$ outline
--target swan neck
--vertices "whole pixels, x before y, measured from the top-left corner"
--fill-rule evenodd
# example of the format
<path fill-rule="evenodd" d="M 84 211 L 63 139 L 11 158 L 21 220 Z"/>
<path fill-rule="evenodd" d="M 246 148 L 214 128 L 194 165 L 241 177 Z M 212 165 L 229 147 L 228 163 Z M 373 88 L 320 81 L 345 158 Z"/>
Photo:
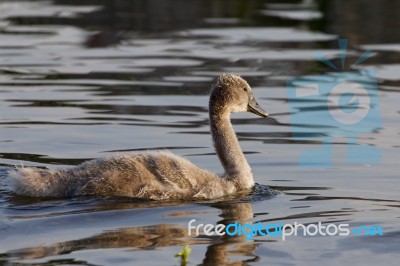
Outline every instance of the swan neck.
<path fill-rule="evenodd" d="M 254 183 L 251 169 L 242 151 L 235 133 L 230 120 L 230 112 L 226 111 L 227 112 L 211 110 L 210 115 L 210 120 L 211 132 L 216 152 L 225 170 L 228 179 L 234 179 L 243 188 L 250 188 Z"/>

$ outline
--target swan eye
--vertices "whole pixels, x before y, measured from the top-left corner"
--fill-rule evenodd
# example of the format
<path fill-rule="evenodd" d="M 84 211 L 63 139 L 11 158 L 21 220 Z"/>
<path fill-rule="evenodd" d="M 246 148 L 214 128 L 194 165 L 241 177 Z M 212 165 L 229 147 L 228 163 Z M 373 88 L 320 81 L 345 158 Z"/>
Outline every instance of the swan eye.
<path fill-rule="evenodd" d="M 242 89 L 247 92 L 247 88 L 245 87 Z"/>

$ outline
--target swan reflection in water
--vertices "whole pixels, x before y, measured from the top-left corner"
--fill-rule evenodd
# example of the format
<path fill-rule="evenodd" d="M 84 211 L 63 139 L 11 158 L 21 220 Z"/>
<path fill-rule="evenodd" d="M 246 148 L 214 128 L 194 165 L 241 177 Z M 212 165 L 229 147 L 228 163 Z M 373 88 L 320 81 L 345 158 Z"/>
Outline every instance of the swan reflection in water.
<path fill-rule="evenodd" d="M 207 236 L 203 234 L 196 236 L 192 233 L 189 237 L 187 223 L 181 224 L 162 224 L 128 227 L 106 232 L 86 238 L 58 243 L 53 245 L 45 246 L 40 246 L 15 250 L 8 253 L 20 261 L 40 259 L 40 261 L 51 256 L 54 260 L 54 256 L 68 254 L 81 250 L 112 249 L 122 249 L 131 248 L 143 250 L 151 250 L 164 247 L 181 246 L 188 245 L 193 248 L 197 245 L 208 245 L 201 265 L 241 265 L 260 259 L 254 253 L 258 245 L 253 240 L 246 240 L 246 235 L 236 236 Z M 249 203 L 233 203 L 221 202 L 212 204 L 211 207 L 217 208 L 221 211 L 220 216 L 222 219 L 217 223 L 226 225 L 237 222 L 241 224 L 250 223 L 253 216 L 252 205 Z M 183 211 L 170 214 L 171 216 L 188 217 L 187 222 L 196 216 L 196 212 Z M 132 258 L 136 257 L 134 251 L 132 251 Z M 59 258 L 58 262 L 62 262 L 63 258 Z M 122 203 L 122 208 L 128 207 Z M 117 204 L 113 204 L 114 210 Z"/>

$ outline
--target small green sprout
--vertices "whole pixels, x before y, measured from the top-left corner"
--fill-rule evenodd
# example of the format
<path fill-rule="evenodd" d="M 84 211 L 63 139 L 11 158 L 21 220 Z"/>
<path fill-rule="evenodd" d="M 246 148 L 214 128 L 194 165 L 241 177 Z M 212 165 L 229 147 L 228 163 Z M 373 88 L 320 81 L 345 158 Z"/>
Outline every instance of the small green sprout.
<path fill-rule="evenodd" d="M 190 249 L 189 245 L 184 245 L 184 246 L 180 252 L 175 255 L 175 257 L 180 257 L 181 259 L 181 266 L 186 266 L 188 262 L 189 256 L 191 252 L 191 247 Z"/>

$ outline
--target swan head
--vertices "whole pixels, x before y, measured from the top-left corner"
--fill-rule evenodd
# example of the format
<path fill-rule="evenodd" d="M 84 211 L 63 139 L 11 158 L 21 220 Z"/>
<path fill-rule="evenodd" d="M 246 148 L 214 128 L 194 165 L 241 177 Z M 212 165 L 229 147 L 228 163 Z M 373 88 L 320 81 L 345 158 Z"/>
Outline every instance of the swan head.
<path fill-rule="evenodd" d="M 251 112 L 257 115 L 264 117 L 269 117 L 268 113 L 258 104 L 253 94 L 250 86 L 244 79 L 237 75 L 233 74 L 223 74 L 213 83 L 210 99 L 210 110 L 215 110 L 219 112 L 225 113 L 238 112 Z"/>

